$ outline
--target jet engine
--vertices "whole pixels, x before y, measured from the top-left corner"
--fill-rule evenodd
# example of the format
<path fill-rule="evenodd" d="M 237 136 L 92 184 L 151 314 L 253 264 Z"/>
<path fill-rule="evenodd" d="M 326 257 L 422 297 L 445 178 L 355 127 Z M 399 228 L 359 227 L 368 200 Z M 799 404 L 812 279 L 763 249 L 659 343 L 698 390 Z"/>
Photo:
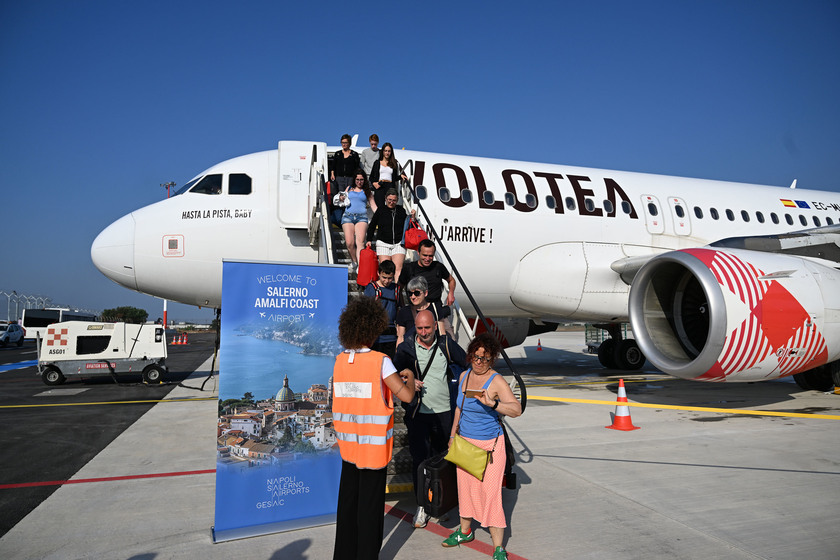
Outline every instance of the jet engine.
<path fill-rule="evenodd" d="M 677 377 L 703 381 L 749 382 L 784 377 L 819 368 L 840 358 L 840 271 L 807 259 L 775 253 L 730 249 L 695 248 L 669 252 L 654 257 L 641 268 L 634 278 L 629 298 L 629 316 L 635 338 L 646 357 L 658 368 Z"/>

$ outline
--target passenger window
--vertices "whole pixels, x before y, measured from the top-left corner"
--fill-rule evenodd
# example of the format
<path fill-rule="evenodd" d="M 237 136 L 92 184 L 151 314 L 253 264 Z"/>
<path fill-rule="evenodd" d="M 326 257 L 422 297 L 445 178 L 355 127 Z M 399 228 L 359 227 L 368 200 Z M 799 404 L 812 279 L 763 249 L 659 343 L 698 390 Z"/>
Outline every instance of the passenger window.
<path fill-rule="evenodd" d="M 757 211 L 756 214 L 756 218 L 759 223 L 763 223 L 766 221 L 762 212 Z"/>
<path fill-rule="evenodd" d="M 535 196 L 533 194 L 529 193 L 525 196 L 525 201 L 526 205 L 530 208 L 536 208 L 537 204 L 537 200 Z"/>
<path fill-rule="evenodd" d="M 605 211 L 609 214 L 610 214 L 614 212 L 614 207 L 612 202 L 608 200 L 604 200 L 603 203 L 603 207 Z"/>
<path fill-rule="evenodd" d="M 483 199 L 485 203 L 485 204 L 489 206 L 494 204 L 495 200 L 493 193 L 489 191 L 485 191 L 483 194 Z"/>
<path fill-rule="evenodd" d="M 622 201 L 621 205 L 622 209 L 622 210 L 625 214 L 630 215 L 632 211 L 632 207 L 630 203 L 627 201 Z"/>
<path fill-rule="evenodd" d="M 826 221 L 827 225 L 833 225 L 834 222 L 833 222 L 832 218 L 828 217 L 827 216 Z"/>
<path fill-rule="evenodd" d="M 222 193 L 222 174 L 214 174 L 212 175 L 207 175 L 189 191 L 193 193 L 217 195 Z"/>
<path fill-rule="evenodd" d="M 555 198 L 551 195 L 548 195 L 545 197 L 546 207 L 550 209 L 554 209 L 556 206 L 556 202 Z"/>
<path fill-rule="evenodd" d="M 680 218 L 686 217 L 685 216 L 685 212 L 682 206 L 681 205 L 677 205 L 674 207 L 676 215 Z"/>
<path fill-rule="evenodd" d="M 594 212 L 595 208 L 595 204 L 593 200 L 588 198 L 586 198 L 584 204 L 587 211 L 591 213 Z"/>
<path fill-rule="evenodd" d="M 471 203 L 473 199 L 472 197 L 472 193 L 469 189 L 464 189 L 461 193 L 461 199 L 466 203 Z"/>
<path fill-rule="evenodd" d="M 648 203 L 648 211 L 650 215 L 654 217 L 658 215 L 658 210 L 655 204 L 651 203 Z"/>
<path fill-rule="evenodd" d="M 571 197 L 567 197 L 565 200 L 566 208 L 571 211 L 574 211 L 576 208 L 576 204 L 575 199 Z"/>
<path fill-rule="evenodd" d="M 701 208 L 695 205 L 694 210 L 695 215 L 698 219 L 702 219 L 703 217 L 703 212 Z"/>
<path fill-rule="evenodd" d="M 252 180 L 247 174 L 233 173 L 229 175 L 229 195 L 247 195 L 252 193 Z"/>
<path fill-rule="evenodd" d="M 719 219 L 719 215 L 718 211 L 714 208 L 710 208 L 710 213 L 711 217 L 715 220 L 717 220 Z"/>
<path fill-rule="evenodd" d="M 785 217 L 786 221 L 789 225 L 793 225 L 794 222 L 793 219 L 790 214 L 785 214 Z"/>
<path fill-rule="evenodd" d="M 808 224 L 807 220 L 804 215 L 801 215 L 799 216 L 800 222 L 803 226 L 807 226 Z"/>
<path fill-rule="evenodd" d="M 428 193 L 426 187 L 422 185 L 419 185 L 415 187 L 415 191 L 416 197 L 420 200 L 424 200 L 428 197 Z"/>
<path fill-rule="evenodd" d="M 776 213 L 774 212 L 770 214 L 771 220 L 774 224 L 779 224 L 780 222 L 778 217 Z"/>
<path fill-rule="evenodd" d="M 817 216 L 813 216 L 813 222 L 815 226 L 820 227 L 821 225 L 820 220 Z"/>
<path fill-rule="evenodd" d="M 730 221 L 734 221 L 735 219 L 734 213 L 732 210 L 728 209 L 726 209 L 725 212 L 728 220 Z"/>
<path fill-rule="evenodd" d="M 509 206 L 513 206 L 516 204 L 516 200 L 514 194 L 509 192 L 506 192 L 504 196 L 505 203 Z"/>
<path fill-rule="evenodd" d="M 750 217 L 748 212 L 744 210 L 741 211 L 741 216 L 744 222 L 748 222 L 750 221 Z"/>
<path fill-rule="evenodd" d="M 447 202 L 452 199 L 448 188 L 447 187 L 443 187 L 439 189 L 438 190 L 438 195 L 441 202 Z"/>

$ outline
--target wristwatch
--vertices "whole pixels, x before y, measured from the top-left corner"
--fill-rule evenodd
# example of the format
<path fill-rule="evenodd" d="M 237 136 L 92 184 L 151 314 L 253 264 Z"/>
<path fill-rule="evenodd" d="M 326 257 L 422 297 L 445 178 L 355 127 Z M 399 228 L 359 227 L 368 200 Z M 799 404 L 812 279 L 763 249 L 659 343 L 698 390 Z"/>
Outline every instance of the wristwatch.
<path fill-rule="evenodd" d="M 500 400 L 496 398 L 495 403 L 492 407 L 491 410 L 496 410 L 500 403 Z"/>

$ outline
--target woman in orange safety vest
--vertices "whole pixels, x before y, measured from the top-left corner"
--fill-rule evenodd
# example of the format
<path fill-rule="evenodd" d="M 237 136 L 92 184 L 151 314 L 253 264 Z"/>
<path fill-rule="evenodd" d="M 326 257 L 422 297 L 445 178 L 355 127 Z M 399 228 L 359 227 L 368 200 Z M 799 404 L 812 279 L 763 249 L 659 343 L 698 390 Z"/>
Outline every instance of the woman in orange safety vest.
<path fill-rule="evenodd" d="M 391 458 L 393 446 L 393 396 L 404 402 L 410 402 L 415 392 L 413 375 L 406 370 L 405 379 L 398 374 L 389 357 L 369 349 L 388 324 L 387 316 L 381 305 L 372 298 L 363 297 L 350 301 L 339 318 L 339 340 L 346 350 L 337 356 L 334 370 L 332 414 L 342 460 L 337 512 L 334 560 L 361 560 L 378 558 L 383 538 L 386 468 Z"/>

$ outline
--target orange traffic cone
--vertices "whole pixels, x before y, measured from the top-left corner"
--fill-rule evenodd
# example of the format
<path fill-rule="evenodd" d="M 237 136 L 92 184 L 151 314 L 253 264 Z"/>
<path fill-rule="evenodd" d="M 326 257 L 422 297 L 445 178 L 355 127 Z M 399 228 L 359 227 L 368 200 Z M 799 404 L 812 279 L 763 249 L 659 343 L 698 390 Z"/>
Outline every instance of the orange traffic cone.
<path fill-rule="evenodd" d="M 174 336 L 173 334 L 173 338 L 171 344 L 172 345 L 177 345 L 178 343 L 178 338 L 176 333 Z"/>
<path fill-rule="evenodd" d="M 187 345 L 188 343 L 188 336 L 186 332 L 185 332 L 183 336 L 183 340 L 182 344 Z"/>
<path fill-rule="evenodd" d="M 620 379 L 618 391 L 617 403 L 615 412 L 613 415 L 613 424 L 605 428 L 626 431 L 630 431 L 640 429 L 639 427 L 633 426 L 628 406 L 621 403 L 628 403 L 627 399 L 623 379 Z"/>
<path fill-rule="evenodd" d="M 537 351 L 542 351 L 541 341 L 539 338 L 538 341 Z"/>

